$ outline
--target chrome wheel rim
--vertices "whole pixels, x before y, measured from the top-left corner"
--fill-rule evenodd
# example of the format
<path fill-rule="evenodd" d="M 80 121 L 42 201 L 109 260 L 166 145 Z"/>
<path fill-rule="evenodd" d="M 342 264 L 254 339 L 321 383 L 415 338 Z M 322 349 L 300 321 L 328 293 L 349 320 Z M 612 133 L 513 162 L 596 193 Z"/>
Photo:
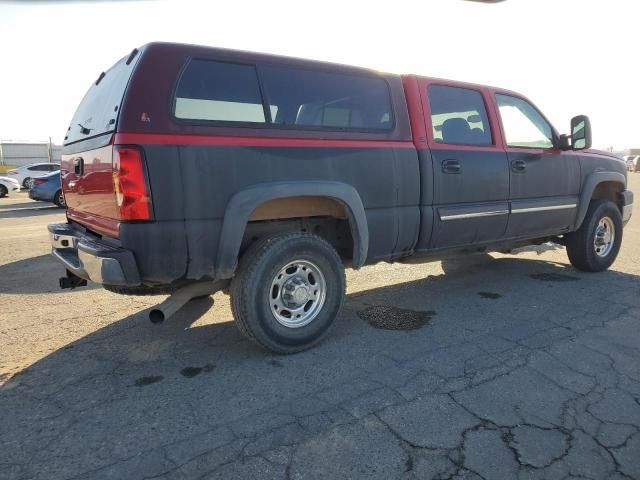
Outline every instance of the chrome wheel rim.
<path fill-rule="evenodd" d="M 64 207 L 66 206 L 64 196 L 62 192 L 58 194 L 58 201 L 60 205 Z"/>
<path fill-rule="evenodd" d="M 33 179 L 29 178 L 30 179 L 25 180 L 24 185 L 27 189 L 31 189 L 33 185 Z"/>
<path fill-rule="evenodd" d="M 594 249 L 596 254 L 600 257 L 607 257 L 613 248 L 615 237 L 615 228 L 612 219 L 608 217 L 603 217 L 599 222 L 595 230 L 594 243 Z"/>
<path fill-rule="evenodd" d="M 271 282 L 271 287 L 268 293 L 270 309 L 275 319 L 282 325 L 289 328 L 299 328 L 309 324 L 318 316 L 325 302 L 326 296 L 326 281 L 319 267 L 310 261 L 304 260 L 293 260 L 280 269 Z"/>

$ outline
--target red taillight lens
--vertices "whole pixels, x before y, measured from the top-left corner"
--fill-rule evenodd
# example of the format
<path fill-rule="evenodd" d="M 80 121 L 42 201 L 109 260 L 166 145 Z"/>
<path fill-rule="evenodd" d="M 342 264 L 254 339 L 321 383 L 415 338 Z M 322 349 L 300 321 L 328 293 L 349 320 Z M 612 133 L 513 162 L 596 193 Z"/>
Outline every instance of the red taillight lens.
<path fill-rule="evenodd" d="M 34 179 L 33 182 L 33 184 L 38 185 L 43 184 L 47 182 L 47 180 L 43 179 Z"/>
<path fill-rule="evenodd" d="M 145 175 L 143 159 L 141 153 L 138 149 L 131 147 L 121 147 L 115 146 L 113 154 L 113 180 L 116 197 L 117 207 L 118 205 L 121 220 L 151 220 L 151 201 L 147 187 Z"/>

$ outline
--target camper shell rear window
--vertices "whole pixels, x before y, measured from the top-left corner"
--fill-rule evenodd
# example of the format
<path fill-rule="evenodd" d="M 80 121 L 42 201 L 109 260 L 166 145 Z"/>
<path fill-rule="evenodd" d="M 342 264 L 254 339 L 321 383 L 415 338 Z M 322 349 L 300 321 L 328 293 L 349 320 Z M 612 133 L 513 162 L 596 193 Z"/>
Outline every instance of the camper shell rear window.
<path fill-rule="evenodd" d="M 120 108 L 126 88 L 138 58 L 136 49 L 130 54 L 125 56 L 109 69 L 99 75 L 86 93 L 76 111 L 65 135 L 64 146 L 69 144 L 115 131 Z"/>

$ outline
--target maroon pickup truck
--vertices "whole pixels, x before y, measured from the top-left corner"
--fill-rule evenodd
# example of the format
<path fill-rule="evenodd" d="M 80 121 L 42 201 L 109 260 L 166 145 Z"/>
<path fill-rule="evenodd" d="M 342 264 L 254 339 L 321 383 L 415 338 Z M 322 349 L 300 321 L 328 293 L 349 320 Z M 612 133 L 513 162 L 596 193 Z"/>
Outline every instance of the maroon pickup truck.
<path fill-rule="evenodd" d="M 60 285 L 70 289 L 93 281 L 122 294 L 149 294 L 186 291 L 195 284 L 229 288 L 235 320 L 246 336 L 277 352 L 295 352 L 312 346 L 328 332 L 344 299 L 344 265 L 359 268 L 379 261 L 432 260 L 453 252 L 498 251 L 550 241 L 565 245 L 572 265 L 587 272 L 608 269 L 619 251 L 624 225 L 631 216 L 633 196 L 626 188 L 626 166 L 618 157 L 592 150 L 590 124 L 586 116 L 572 118 L 570 135 L 560 135 L 527 97 L 504 89 L 410 75 L 392 75 L 346 66 L 275 56 L 188 45 L 153 43 L 133 51 L 96 79 L 79 106 L 65 137 L 61 170 L 68 222 L 49 226 L 54 255 L 68 270 Z"/>

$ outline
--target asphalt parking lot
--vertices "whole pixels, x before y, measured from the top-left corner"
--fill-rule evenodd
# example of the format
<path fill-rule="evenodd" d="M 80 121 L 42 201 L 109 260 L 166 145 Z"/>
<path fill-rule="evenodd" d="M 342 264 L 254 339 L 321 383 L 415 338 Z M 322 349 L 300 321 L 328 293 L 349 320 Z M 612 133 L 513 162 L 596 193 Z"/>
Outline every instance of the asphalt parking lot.
<path fill-rule="evenodd" d="M 622 251 L 611 271 L 589 275 L 570 268 L 564 250 L 547 246 L 510 255 L 480 255 L 422 265 L 379 265 L 348 273 L 348 299 L 331 336 L 314 350 L 291 356 L 273 356 L 241 338 L 233 323 L 227 296 L 221 293 L 189 303 L 176 317 L 158 326 L 147 321 L 148 309 L 165 297 L 121 297 L 94 286 L 69 292 L 58 290 L 57 279 L 64 272 L 49 256 L 46 224 L 65 219 L 60 210 L 33 203 L 22 194 L 0 200 L 0 449 L 0 479 L 189 478 L 322 478 L 485 478 L 490 479 L 640 478 L 640 211 L 626 228 Z M 640 174 L 631 174 L 630 187 L 640 197 Z"/>

